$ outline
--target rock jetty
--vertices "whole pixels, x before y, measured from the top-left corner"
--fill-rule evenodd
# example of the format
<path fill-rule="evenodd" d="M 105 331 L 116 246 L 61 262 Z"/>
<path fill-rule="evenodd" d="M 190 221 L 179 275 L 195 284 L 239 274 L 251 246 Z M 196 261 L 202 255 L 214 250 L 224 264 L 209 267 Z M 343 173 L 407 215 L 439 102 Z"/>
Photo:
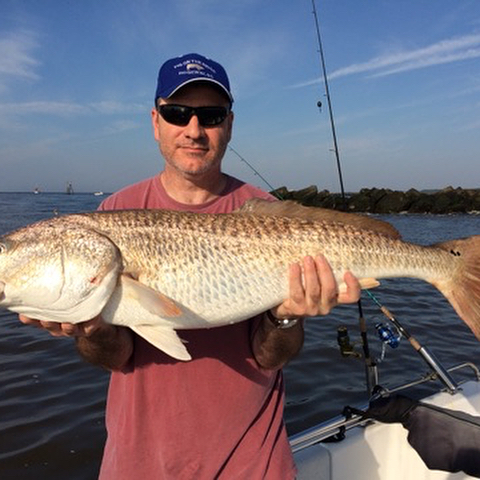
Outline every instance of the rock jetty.
<path fill-rule="evenodd" d="M 347 193 L 344 201 L 340 193 L 331 193 L 327 190 L 318 191 L 317 187 L 313 185 L 300 190 L 290 191 L 285 187 L 281 187 L 271 192 L 276 197 L 283 200 L 294 200 L 304 205 L 356 212 L 385 214 L 390 213 L 423 213 L 440 214 L 480 212 L 480 189 L 470 189 L 454 188 L 450 186 L 438 191 L 420 191 L 412 189 L 405 192 L 392 190 L 384 188 L 365 188 L 356 193 Z"/>

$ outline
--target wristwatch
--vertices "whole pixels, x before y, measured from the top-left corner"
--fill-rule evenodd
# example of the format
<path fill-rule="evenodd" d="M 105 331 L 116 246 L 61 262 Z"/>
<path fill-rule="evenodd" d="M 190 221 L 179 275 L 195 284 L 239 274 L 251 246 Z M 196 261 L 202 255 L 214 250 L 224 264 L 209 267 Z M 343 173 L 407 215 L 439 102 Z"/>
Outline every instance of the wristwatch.
<path fill-rule="evenodd" d="M 274 316 L 269 309 L 266 313 L 266 315 L 270 322 L 278 329 L 287 329 L 291 328 L 297 324 L 299 320 L 298 318 L 289 318 L 279 319 Z"/>

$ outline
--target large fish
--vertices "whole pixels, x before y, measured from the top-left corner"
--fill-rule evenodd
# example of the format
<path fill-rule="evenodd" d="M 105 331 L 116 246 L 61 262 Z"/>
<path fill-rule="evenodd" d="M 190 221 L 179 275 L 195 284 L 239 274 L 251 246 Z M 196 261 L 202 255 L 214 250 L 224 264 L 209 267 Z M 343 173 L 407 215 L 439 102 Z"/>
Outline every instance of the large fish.
<path fill-rule="evenodd" d="M 359 278 L 364 289 L 376 286 L 380 277 L 416 277 L 431 283 L 441 291 L 459 315 L 480 339 L 480 235 L 426 247 L 403 242 L 394 228 L 386 223 L 362 216 L 303 207 L 287 202 L 271 202 L 252 200 L 240 210 L 230 214 L 202 214 L 157 210 L 141 210 L 87 213 L 68 215 L 38 222 L 0 238 L 0 306 L 37 319 L 74 323 L 90 319 L 100 313 L 106 322 L 129 327 L 139 335 L 174 358 L 188 361 L 191 357 L 175 331 L 181 329 L 208 328 L 242 321 L 281 303 L 288 296 L 288 266 L 308 255 L 325 254 L 340 284 L 345 271 L 349 270 Z"/>

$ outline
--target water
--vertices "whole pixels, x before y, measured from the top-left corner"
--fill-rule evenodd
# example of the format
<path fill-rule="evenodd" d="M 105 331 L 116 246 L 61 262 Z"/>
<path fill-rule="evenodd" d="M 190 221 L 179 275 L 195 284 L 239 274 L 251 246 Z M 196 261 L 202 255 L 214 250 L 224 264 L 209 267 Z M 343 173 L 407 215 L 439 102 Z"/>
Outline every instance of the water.
<path fill-rule="evenodd" d="M 0 479 L 5 480 L 37 480 L 47 478 L 51 480 L 94 480 L 98 472 L 105 436 L 103 420 L 108 374 L 83 362 L 77 357 L 72 339 L 55 339 L 45 332 L 20 324 L 15 314 L 0 310 Z M 357 305 L 339 307 L 328 317 L 306 321 L 306 341 L 302 353 L 285 368 L 287 391 L 286 419 L 289 432 L 294 433 L 340 413 L 345 405 L 363 404 L 366 400 L 363 362 L 357 359 L 341 357 L 336 340 L 337 328 L 342 325 L 348 326 L 352 342 L 359 342 Z M 420 281 L 398 279 L 384 282 L 373 292 L 419 341 L 430 347 L 444 364 L 448 366 L 471 360 L 480 365 L 480 345 L 440 294 L 432 287 Z M 94 210 L 103 198 L 87 195 L 0 193 L 0 234 L 54 214 Z M 425 244 L 441 240 L 480 233 L 480 217 L 475 215 L 435 216 L 383 216 L 397 227 L 406 239 Z M 391 387 L 422 375 L 428 369 L 404 339 L 397 350 L 388 349 L 385 360 L 380 364 L 380 382 L 386 386 Z M 378 357 L 381 353 L 381 343 L 375 339 L 374 323 L 385 320 L 368 296 L 364 295 L 362 303 L 368 326 L 372 351 Z"/>

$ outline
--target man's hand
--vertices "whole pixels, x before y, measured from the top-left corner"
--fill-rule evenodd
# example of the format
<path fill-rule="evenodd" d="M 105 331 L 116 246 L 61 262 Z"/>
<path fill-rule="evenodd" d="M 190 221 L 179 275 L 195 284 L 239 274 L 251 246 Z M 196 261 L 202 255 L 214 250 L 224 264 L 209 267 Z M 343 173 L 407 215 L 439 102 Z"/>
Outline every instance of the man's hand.
<path fill-rule="evenodd" d="M 19 315 L 19 320 L 26 325 L 31 325 L 48 331 L 52 336 L 59 337 L 75 337 L 77 349 L 83 359 L 95 365 L 100 366 L 108 370 L 121 370 L 127 363 L 133 352 L 133 336 L 131 330 L 127 328 L 121 327 L 103 322 L 100 315 L 90 320 L 76 324 L 55 322 L 36 320 L 23 315 Z"/>
<path fill-rule="evenodd" d="M 319 255 L 314 258 L 310 256 L 305 257 L 303 261 L 303 280 L 302 276 L 302 267 L 299 263 L 290 265 L 289 278 L 290 294 L 288 299 L 280 305 L 272 310 L 273 315 L 278 318 L 287 318 L 326 315 L 338 304 L 356 303 L 359 299 L 361 290 L 359 282 L 350 272 L 346 272 L 344 278 L 347 288 L 345 292 L 340 292 L 332 270 L 324 255 Z"/>
<path fill-rule="evenodd" d="M 339 292 L 338 286 L 332 270 L 324 256 L 320 255 L 315 258 L 308 256 L 303 259 L 303 276 L 301 264 L 291 264 L 289 274 L 289 298 L 277 307 L 271 309 L 271 313 L 278 319 L 326 315 L 338 304 L 349 303 L 355 303 L 360 297 L 360 285 L 357 279 L 348 271 L 343 278 L 347 287 L 345 292 Z M 258 364 L 265 368 L 272 369 L 281 368 L 299 352 L 303 344 L 304 337 L 303 322 L 299 322 L 288 328 L 277 328 L 266 315 L 257 329 L 253 338 L 252 348 Z"/>
<path fill-rule="evenodd" d="M 22 323 L 46 330 L 53 336 L 58 337 L 62 336 L 69 337 L 88 337 L 98 330 L 104 325 L 99 315 L 93 319 L 75 324 L 69 323 L 62 323 L 32 319 L 23 315 L 19 315 L 19 319 Z"/>

